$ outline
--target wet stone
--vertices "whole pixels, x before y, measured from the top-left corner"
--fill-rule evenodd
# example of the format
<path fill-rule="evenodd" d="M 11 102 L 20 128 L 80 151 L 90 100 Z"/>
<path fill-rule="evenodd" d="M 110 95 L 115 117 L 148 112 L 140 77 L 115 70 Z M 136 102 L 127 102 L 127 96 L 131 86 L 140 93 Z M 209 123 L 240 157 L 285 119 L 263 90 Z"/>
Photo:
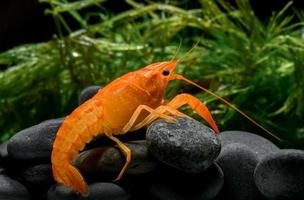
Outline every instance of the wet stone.
<path fill-rule="evenodd" d="M 89 195 L 87 196 L 82 196 L 72 191 L 72 190 L 61 185 L 56 185 L 51 188 L 48 192 L 47 197 L 48 200 L 125 200 L 129 199 L 129 196 L 124 189 L 117 185 L 112 183 L 94 183 L 89 185 Z"/>
<path fill-rule="evenodd" d="M 53 142 L 55 138 L 57 131 L 62 123 L 64 118 L 60 118 L 58 119 L 54 119 L 45 121 L 37 125 L 30 127 L 19 132 L 12 137 L 8 142 L 7 150 L 8 152 L 8 156 L 14 159 L 21 160 L 28 160 L 40 158 L 46 158 L 50 157 L 52 149 Z"/>
<path fill-rule="evenodd" d="M 254 175 L 255 182 L 258 188 L 268 199 L 279 200 L 304 200 L 304 150 L 298 150 L 290 149 L 288 150 L 282 150 L 278 152 L 269 155 L 262 160 L 258 165 L 255 170 Z"/>
<path fill-rule="evenodd" d="M 236 143 L 225 145 L 222 149 L 220 154 L 217 160 L 217 162 L 222 169 L 224 173 L 225 179 L 224 192 L 227 199 L 244 200 L 262 200 L 263 197 L 257 188 L 254 181 L 253 176 L 254 171 L 257 164 L 258 164 L 259 160 L 256 153 L 251 150 L 247 145 Z"/>
<path fill-rule="evenodd" d="M 104 146 L 97 148 L 93 149 L 84 151 L 78 156 L 74 163 L 77 168 L 83 173 L 111 173 L 117 175 L 121 170 L 125 162 L 125 156 L 117 146 Z M 124 144 L 131 150 L 132 154 L 132 158 L 127 170 L 126 170 L 125 174 L 139 174 L 146 173 L 151 171 L 156 168 L 157 163 L 156 159 L 149 154 L 146 144 L 146 140 L 137 141 L 127 142 Z"/>
<path fill-rule="evenodd" d="M 24 182 L 31 192 L 39 194 L 46 192 L 53 183 L 53 181 L 54 183 L 52 174 L 51 165 L 49 164 L 42 164 L 38 165 L 32 166 L 26 169 L 21 175 L 22 178 Z"/>
<path fill-rule="evenodd" d="M 186 199 L 189 200 L 211 200 L 215 198 L 221 190 L 223 186 L 224 182 L 224 175 L 222 170 L 217 164 L 213 164 L 207 169 L 203 172 L 198 174 L 187 173 L 172 169 L 163 170 L 163 172 L 157 175 L 157 179 L 153 180 L 151 185 L 148 188 L 148 196 L 152 199 L 165 200 L 169 199 L 182 200 Z"/>
<path fill-rule="evenodd" d="M 86 88 L 81 92 L 79 99 L 79 105 L 83 103 L 94 96 L 98 91 L 98 90 L 102 88 L 99 86 L 90 86 Z"/>
<path fill-rule="evenodd" d="M 171 166 L 186 172 L 198 173 L 203 171 L 210 166 L 219 154 L 221 147 L 220 141 L 218 137 L 210 128 L 195 120 L 190 118 L 181 117 L 177 117 L 177 122 L 168 122 L 164 120 L 158 120 L 152 123 L 148 128 L 146 136 L 147 144 L 150 151 L 157 159 Z"/>
<path fill-rule="evenodd" d="M 0 175 L 5 175 L 7 171 L 6 172 L 6 168 L 0 167 Z"/>
<path fill-rule="evenodd" d="M 8 141 L 3 142 L 5 143 L 0 144 L 0 159 L 1 161 L 5 161 L 8 157 L 7 147 Z"/>
<path fill-rule="evenodd" d="M 9 177 L 4 175 L 0 175 L 0 199 L 7 200 L 29 200 L 30 198 L 27 189 L 20 183 L 14 180 Z"/>
<path fill-rule="evenodd" d="M 274 144 L 270 141 L 258 135 L 251 133 L 243 131 L 225 131 L 220 133 L 221 143 L 222 141 L 222 147 L 223 147 L 230 144 L 237 143 L 242 144 L 247 146 L 254 152 L 255 152 L 259 159 L 260 159 L 269 154 L 275 152 L 279 151 L 279 148 Z"/>
<path fill-rule="evenodd" d="M 8 141 L 3 142 L 5 143 L 0 144 L 0 174 L 2 174 L 5 170 L 1 168 L 3 167 L 10 168 L 10 164 L 12 164 L 9 160 L 7 149 L 7 147 Z"/>

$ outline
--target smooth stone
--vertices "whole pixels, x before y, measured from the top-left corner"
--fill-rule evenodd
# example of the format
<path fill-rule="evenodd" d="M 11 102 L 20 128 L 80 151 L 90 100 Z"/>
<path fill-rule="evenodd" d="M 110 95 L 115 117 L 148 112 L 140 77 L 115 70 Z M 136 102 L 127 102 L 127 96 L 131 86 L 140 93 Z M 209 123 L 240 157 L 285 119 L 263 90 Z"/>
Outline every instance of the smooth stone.
<path fill-rule="evenodd" d="M 0 175 L 5 175 L 7 171 L 6 168 L 0 167 Z"/>
<path fill-rule="evenodd" d="M 15 180 L 14 180 L 9 177 L 4 175 L 0 175 L 0 199 L 7 200 L 26 200 L 30 199 L 30 197 L 26 188 L 20 183 Z"/>
<path fill-rule="evenodd" d="M 257 135 L 253 133 L 242 131 L 225 131 L 220 133 L 220 136 L 222 147 L 234 143 L 239 143 L 245 145 L 246 145 L 254 152 L 255 152 L 259 159 L 261 159 L 265 156 L 273 152 L 276 152 L 280 150 L 277 146 L 270 141 L 261 136 Z"/>
<path fill-rule="evenodd" d="M 165 200 L 169 199 L 180 200 L 190 199 L 188 200 L 212 200 L 218 195 L 222 188 L 224 184 L 224 175 L 222 170 L 217 164 L 213 164 L 207 169 L 203 173 L 197 174 L 190 174 L 175 170 L 166 171 L 155 181 L 151 185 L 148 190 L 148 194 L 151 199 Z"/>
<path fill-rule="evenodd" d="M 0 174 L 2 174 L 5 170 L 1 167 L 6 167 L 4 168 L 10 167 L 10 164 L 12 164 L 9 160 L 7 149 L 7 147 L 8 141 L 6 141 L 1 144 L 0 145 Z"/>
<path fill-rule="evenodd" d="M 45 121 L 37 125 L 28 128 L 21 131 L 16 134 L 9 140 L 7 148 L 8 154 L 11 158 L 19 160 L 28 160 L 40 158 L 49 158 L 51 154 L 53 142 L 55 138 L 57 131 L 62 123 L 64 119 L 60 118 L 58 119 L 54 119 Z"/>
<path fill-rule="evenodd" d="M 28 168 L 23 172 L 21 176 L 27 187 L 31 189 L 31 191 L 35 192 L 40 193 L 44 191 L 47 192 L 48 188 L 52 185 L 53 182 L 52 169 L 50 164 L 40 164 L 38 165 L 32 166 Z"/>
<path fill-rule="evenodd" d="M 257 188 L 254 181 L 253 176 L 254 171 L 257 164 L 258 164 L 259 160 L 256 153 L 251 150 L 247 145 L 236 143 L 225 145 L 222 149 L 220 154 L 216 161 L 222 169 L 224 173 L 225 179 L 224 192 L 227 199 L 242 200 L 258 200 L 263 199 L 263 197 Z"/>
<path fill-rule="evenodd" d="M 103 183 L 99 182 L 101 183 L 94 183 L 89 185 L 89 195 L 87 196 L 82 196 L 72 191 L 72 190 L 61 185 L 56 185 L 51 188 L 50 189 L 47 194 L 47 199 L 50 200 L 125 200 L 129 199 L 129 196 L 124 189 L 117 185 L 112 183 Z"/>
<path fill-rule="evenodd" d="M 125 156 L 117 146 L 110 145 L 112 146 L 106 146 L 93 149 L 87 150 L 79 154 L 74 163 L 77 168 L 83 173 L 113 173 L 116 175 L 120 172 L 125 162 Z M 125 145 L 131 150 L 132 154 L 132 158 L 127 170 L 126 170 L 125 174 L 139 174 L 146 173 L 151 171 L 155 168 L 157 164 L 157 160 L 150 155 L 147 148 L 145 139 L 140 141 L 125 142 Z"/>
<path fill-rule="evenodd" d="M 79 99 L 79 105 L 83 103 L 94 96 L 98 91 L 98 90 L 102 88 L 99 86 L 90 86 L 86 88 L 81 92 Z"/>
<path fill-rule="evenodd" d="M 1 144 L 0 145 L 0 160 L 3 161 L 4 159 L 4 161 L 8 158 L 8 154 L 7 150 L 8 140 L 6 141 Z"/>
<path fill-rule="evenodd" d="M 262 160 L 257 166 L 254 173 L 254 179 L 257 186 L 261 193 L 269 199 L 274 200 L 304 200 L 304 150 L 299 150 L 289 149 L 287 150 L 282 150 L 278 152 L 269 155 Z"/>
<path fill-rule="evenodd" d="M 208 168 L 212 164 L 219 154 L 221 148 L 221 144 L 218 135 L 213 132 L 210 128 L 193 119 L 184 117 L 177 117 L 177 122 L 168 122 L 164 120 L 158 120 L 152 123 L 148 128 L 146 135 L 147 144 L 150 151 L 157 159 L 171 166 L 186 172 L 197 173 L 201 172 Z"/>

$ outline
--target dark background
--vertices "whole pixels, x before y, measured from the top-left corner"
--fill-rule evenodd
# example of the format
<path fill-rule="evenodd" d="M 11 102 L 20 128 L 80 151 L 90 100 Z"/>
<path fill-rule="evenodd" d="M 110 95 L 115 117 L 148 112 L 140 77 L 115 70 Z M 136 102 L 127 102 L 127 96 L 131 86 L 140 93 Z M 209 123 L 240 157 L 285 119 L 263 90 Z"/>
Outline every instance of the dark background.
<path fill-rule="evenodd" d="M 44 15 L 44 10 L 47 5 L 38 3 L 38 0 L 9 0 L 7 1 L 0 1 L 0 52 L 21 44 L 45 41 L 50 40 L 56 31 L 52 17 Z M 277 11 L 283 8 L 290 0 L 251 0 L 252 6 L 256 14 L 263 21 L 267 20 L 273 11 Z M 109 11 L 118 12 L 128 8 L 123 0 L 108 0 L 104 5 Z M 294 0 L 293 8 L 299 9 L 304 8 L 304 0 Z M 233 0 L 228 1 L 233 2 Z"/>

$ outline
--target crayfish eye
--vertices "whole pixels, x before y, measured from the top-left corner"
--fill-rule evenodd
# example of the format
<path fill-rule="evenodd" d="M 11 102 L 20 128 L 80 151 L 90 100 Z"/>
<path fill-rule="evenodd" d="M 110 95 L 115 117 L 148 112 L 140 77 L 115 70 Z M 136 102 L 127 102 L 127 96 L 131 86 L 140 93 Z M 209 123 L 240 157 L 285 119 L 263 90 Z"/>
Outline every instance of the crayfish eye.
<path fill-rule="evenodd" d="M 164 76 L 168 76 L 170 73 L 171 72 L 167 69 L 164 69 L 162 72 L 162 73 Z"/>

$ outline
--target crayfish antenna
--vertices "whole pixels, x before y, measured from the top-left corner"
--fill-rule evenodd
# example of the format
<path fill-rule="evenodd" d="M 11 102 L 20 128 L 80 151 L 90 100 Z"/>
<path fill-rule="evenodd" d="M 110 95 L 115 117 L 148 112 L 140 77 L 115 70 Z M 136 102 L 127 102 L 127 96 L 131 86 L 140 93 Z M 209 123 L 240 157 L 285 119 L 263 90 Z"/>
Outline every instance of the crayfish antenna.
<path fill-rule="evenodd" d="M 194 49 L 198 47 L 198 45 L 200 42 L 200 40 L 196 42 L 191 49 L 190 49 L 180 58 L 175 62 L 180 63 L 181 63 L 187 55 L 189 55 Z"/>
<path fill-rule="evenodd" d="M 178 54 L 181 48 L 182 42 L 182 40 L 181 40 L 179 45 L 177 49 L 176 50 L 176 51 L 170 61 L 170 62 L 174 61 Z"/>
<path fill-rule="evenodd" d="M 201 89 L 207 93 L 217 98 L 233 109 L 235 110 L 251 122 L 258 127 L 273 137 L 279 141 L 281 141 L 281 139 L 277 136 L 271 132 L 255 121 L 250 117 L 242 111 L 239 109 L 234 105 L 229 102 L 222 97 L 203 87 L 186 78 L 179 74 L 174 74 L 174 76 L 173 78 L 185 81 Z"/>

